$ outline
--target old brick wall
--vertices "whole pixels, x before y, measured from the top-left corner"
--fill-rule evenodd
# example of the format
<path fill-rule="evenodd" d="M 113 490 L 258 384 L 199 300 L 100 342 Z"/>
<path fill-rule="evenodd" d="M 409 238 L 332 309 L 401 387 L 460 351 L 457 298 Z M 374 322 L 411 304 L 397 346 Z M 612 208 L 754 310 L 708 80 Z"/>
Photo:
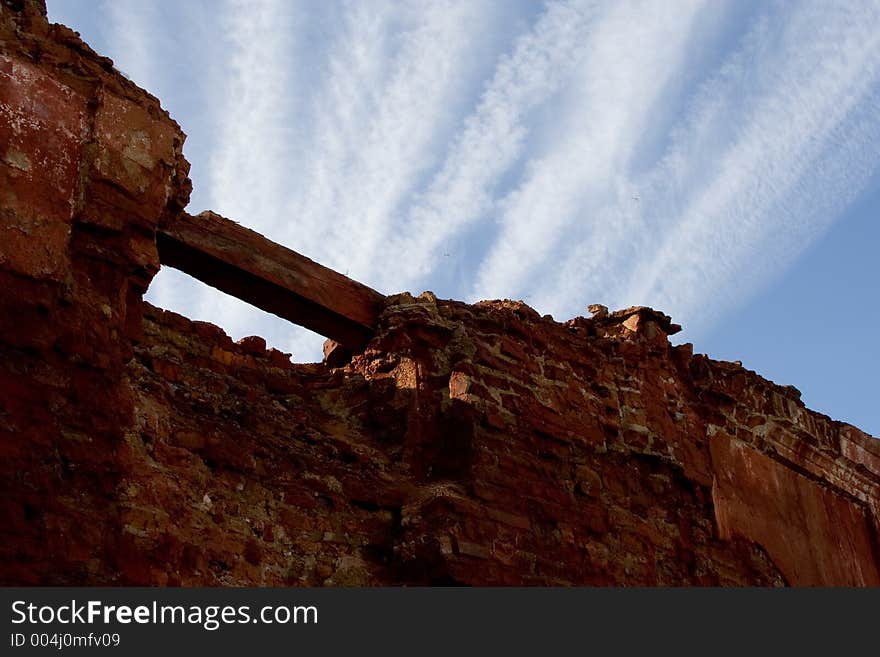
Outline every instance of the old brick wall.
<path fill-rule="evenodd" d="M 389 299 L 376 339 L 345 368 L 293 364 L 256 337 L 235 344 L 218 328 L 150 307 L 129 373 L 136 394 L 136 424 L 125 438 L 127 479 L 120 483 L 119 511 L 128 550 L 115 575 L 127 581 L 168 583 L 351 584 L 430 583 L 505 584 L 878 584 L 876 540 L 880 449 L 875 439 L 803 408 L 794 389 L 776 386 L 735 364 L 715 362 L 668 343 L 669 318 L 645 308 L 559 324 L 516 302 L 486 302 L 474 305 L 402 295 Z"/>
<path fill-rule="evenodd" d="M 850 584 L 879 584 L 880 448 L 877 439 L 804 408 L 795 389 L 775 385 L 736 364 L 713 361 L 667 339 L 676 328 L 663 314 L 642 307 L 559 323 L 515 302 L 461 303 L 405 294 L 387 299 L 374 340 L 342 368 L 296 364 L 255 337 L 234 343 L 219 328 L 148 306 L 141 297 L 159 266 L 155 228 L 173 224 L 188 196 L 187 164 L 181 154 L 184 135 L 153 97 L 134 86 L 63 26 L 49 26 L 40 2 L 0 3 L 0 476 L 0 581 L 4 584 L 314 585 L 389 584 Z"/>
<path fill-rule="evenodd" d="M 880 443 L 860 431 L 805 409 L 795 389 L 776 386 L 738 365 L 692 355 L 690 346 L 671 347 L 666 336 L 675 328 L 664 315 L 640 307 L 559 324 L 516 302 L 486 302 L 471 306 L 423 297 L 387 309 L 382 334 L 354 367 L 367 375 L 395 354 L 397 379 L 413 381 L 417 423 L 406 438 L 415 476 L 456 482 L 454 491 L 404 512 L 407 539 L 401 551 L 435 550 L 453 579 L 478 583 L 727 584 L 786 582 L 792 584 L 878 584 L 877 523 Z"/>
<path fill-rule="evenodd" d="M 115 455 L 122 431 L 133 419 L 133 395 L 125 377 L 125 366 L 132 354 L 130 339 L 141 330 L 141 297 L 159 265 L 155 244 L 155 227 L 163 215 L 175 215 L 188 199 L 187 164 L 180 154 L 184 136 L 155 100 L 114 70 L 110 61 L 95 54 L 67 27 L 48 25 L 40 2 L 2 2 L 0 10 L 0 337 L 0 582 L 83 582 L 106 563 L 120 536 L 113 512 L 120 469 Z"/>

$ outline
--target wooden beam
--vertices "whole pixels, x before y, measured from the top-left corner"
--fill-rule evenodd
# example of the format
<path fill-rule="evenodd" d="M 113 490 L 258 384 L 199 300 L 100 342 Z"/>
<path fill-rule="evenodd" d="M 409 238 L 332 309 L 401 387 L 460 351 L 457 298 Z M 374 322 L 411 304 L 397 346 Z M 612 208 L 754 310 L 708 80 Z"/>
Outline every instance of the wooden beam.
<path fill-rule="evenodd" d="M 196 216 L 184 213 L 168 227 L 157 232 L 157 244 L 161 263 L 180 270 L 220 290 L 299 325 L 306 327 L 355 351 L 361 350 L 373 335 L 385 297 L 377 291 L 348 278 L 215 213 L 204 212 Z"/>

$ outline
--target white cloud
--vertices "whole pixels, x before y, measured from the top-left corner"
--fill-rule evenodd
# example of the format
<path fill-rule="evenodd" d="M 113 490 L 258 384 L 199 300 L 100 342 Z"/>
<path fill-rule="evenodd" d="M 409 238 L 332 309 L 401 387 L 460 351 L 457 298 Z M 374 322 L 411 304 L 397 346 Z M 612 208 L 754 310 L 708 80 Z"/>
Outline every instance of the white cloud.
<path fill-rule="evenodd" d="M 551 3 L 532 29 L 518 40 L 512 52 L 502 58 L 473 112 L 465 121 L 461 133 L 454 139 L 442 168 L 426 189 L 418 194 L 416 203 L 391 239 L 389 251 L 399 254 L 399 260 L 380 274 L 380 280 L 387 286 L 408 286 L 427 276 L 439 261 L 441 245 L 483 217 L 495 202 L 494 194 L 500 179 L 523 155 L 529 132 L 528 120 L 537 108 L 554 96 L 572 75 L 581 59 L 589 29 L 595 10 L 592 4 L 571 2 Z"/>
<path fill-rule="evenodd" d="M 304 244 L 302 248 L 327 263 L 367 282 L 377 278 L 377 254 L 391 229 L 396 208 L 412 192 L 419 179 L 437 157 L 440 140 L 454 118 L 451 110 L 459 103 L 469 77 L 468 66 L 479 48 L 482 31 L 491 26 L 493 4 L 461 0 L 453 2 L 413 3 L 355 3 L 343 16 L 343 28 L 333 48 L 323 90 L 316 102 L 313 141 L 314 156 L 303 173 L 309 182 L 300 198 L 291 199 L 289 242 Z"/>
<path fill-rule="evenodd" d="M 288 3 L 282 0 L 261 0 L 257 2 L 230 0 L 223 7 L 224 40 L 228 49 L 226 82 L 217 116 L 217 144 L 211 159 L 209 178 L 216 210 L 259 230 L 271 230 L 278 214 L 277 200 L 284 194 L 285 180 L 289 175 L 284 163 L 291 146 L 286 128 L 299 109 L 292 91 L 294 81 L 293 42 L 298 32 L 297 20 Z"/>
<path fill-rule="evenodd" d="M 383 291 L 441 285 L 450 296 L 522 296 L 540 310 L 571 316 L 594 300 L 617 306 L 643 302 L 665 309 L 687 326 L 705 325 L 772 277 L 832 222 L 875 174 L 880 160 L 880 8 L 874 1 L 763 3 L 744 9 L 742 3 L 683 0 L 674 6 L 648 0 L 501 3 L 466 0 L 292 3 L 285 0 L 231 1 L 186 6 L 187 21 L 165 21 L 168 6 L 108 2 L 100 19 L 119 67 L 149 89 L 174 95 L 174 69 L 155 52 L 175 29 L 183 43 L 190 23 L 221 27 L 203 30 L 192 55 L 211 84 L 204 112 L 183 129 L 205 135 L 193 160 L 193 181 L 214 210 Z M 320 358 L 319 338 L 179 276 L 162 272 L 149 292 L 160 304 L 221 325 L 236 337 L 257 333 L 301 358 Z"/>
<path fill-rule="evenodd" d="M 601 209 L 594 220 L 603 227 L 587 240 L 571 249 L 558 274 L 541 292 L 553 311 L 572 312 L 589 299 L 584 292 L 609 295 L 613 304 L 646 303 L 665 309 L 690 328 L 703 328 L 781 268 L 838 215 L 864 186 L 880 159 L 877 90 L 880 67 L 880 19 L 877 6 L 813 3 L 794 6 L 784 15 L 769 15 L 757 23 L 715 78 L 700 91 L 661 165 L 641 179 L 626 180 L 623 188 L 639 196 L 639 202 L 627 208 L 625 195 Z"/>
<path fill-rule="evenodd" d="M 537 269 L 544 267 L 558 249 L 560 241 L 579 228 L 576 223 L 589 223 L 592 234 L 607 229 L 594 223 L 589 213 L 597 204 L 606 202 L 626 173 L 627 166 L 666 85 L 679 68 L 692 24 L 701 7 L 701 2 L 677 2 L 675 11 L 650 0 L 643 2 L 620 2 L 609 5 L 588 35 L 589 46 L 565 97 L 560 103 L 560 128 L 549 142 L 535 147 L 524 181 L 500 203 L 500 235 L 479 270 L 472 298 L 499 296 L 523 290 Z"/>
<path fill-rule="evenodd" d="M 279 210 L 291 174 L 289 153 L 294 146 L 290 126 L 301 107 L 297 93 L 296 40 L 302 31 L 303 16 L 284 0 L 262 0 L 255 2 L 228 0 L 221 9 L 222 40 L 226 74 L 213 116 L 204 118 L 214 124 L 216 143 L 207 166 L 207 181 L 214 210 L 268 236 L 277 238 L 284 228 Z M 275 346 L 291 351 L 306 359 L 319 357 L 320 341 L 304 336 L 303 331 L 236 299 L 201 285 L 197 305 L 192 314 L 216 322 L 236 338 L 261 333 Z"/>
<path fill-rule="evenodd" d="M 155 60 L 154 54 L 158 45 L 156 12 L 153 4 L 123 0 L 105 1 L 100 6 L 103 13 L 107 16 L 108 24 L 105 33 L 109 48 L 114 54 L 114 62 L 117 68 L 137 84 L 157 94 L 158 76 L 154 66 Z"/>

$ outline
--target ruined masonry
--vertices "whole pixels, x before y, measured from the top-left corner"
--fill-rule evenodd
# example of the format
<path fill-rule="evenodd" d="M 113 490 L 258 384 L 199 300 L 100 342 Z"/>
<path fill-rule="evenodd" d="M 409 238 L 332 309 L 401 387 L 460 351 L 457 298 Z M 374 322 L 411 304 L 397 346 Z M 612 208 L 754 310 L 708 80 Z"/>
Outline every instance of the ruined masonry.
<path fill-rule="evenodd" d="M 667 340 L 678 328 L 662 313 L 646 308 L 604 310 L 560 324 L 515 301 L 489 301 L 472 305 L 407 294 L 385 297 L 210 212 L 193 218 L 184 212 L 190 189 L 181 130 L 152 96 L 135 86 L 64 26 L 50 24 L 37 0 L 0 0 L 0 535 L 0 584 L 289 585 L 498 584 L 509 585 L 877 585 L 880 581 L 880 442 L 852 427 L 806 409 L 794 388 L 778 386 L 736 364 L 717 362 Z M 219 328 L 152 307 L 141 298 L 162 262 L 332 338 L 324 363 L 301 365 L 254 336 L 235 343 Z"/>

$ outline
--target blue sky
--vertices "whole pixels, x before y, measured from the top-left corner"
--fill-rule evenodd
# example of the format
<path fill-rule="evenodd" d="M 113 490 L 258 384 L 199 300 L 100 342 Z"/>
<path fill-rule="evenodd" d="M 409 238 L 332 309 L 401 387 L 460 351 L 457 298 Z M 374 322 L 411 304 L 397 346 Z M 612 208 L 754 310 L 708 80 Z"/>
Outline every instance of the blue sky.
<path fill-rule="evenodd" d="M 678 339 L 715 358 L 735 360 L 782 384 L 797 385 L 809 406 L 880 436 L 878 327 L 880 323 L 880 2 L 839 1 L 647 0 L 583 1 L 446 0 L 410 2 L 234 1 L 48 0 L 50 19 L 70 25 L 133 80 L 156 95 L 184 129 L 195 189 L 189 211 L 212 209 L 384 292 L 432 290 L 443 298 L 517 298 L 563 321 L 596 302 L 615 308 L 642 303 L 664 310 L 686 328 Z M 235 338 L 258 333 L 299 360 L 319 359 L 321 339 L 170 270 L 162 270 L 147 295 L 153 303 L 221 325 Z"/>

